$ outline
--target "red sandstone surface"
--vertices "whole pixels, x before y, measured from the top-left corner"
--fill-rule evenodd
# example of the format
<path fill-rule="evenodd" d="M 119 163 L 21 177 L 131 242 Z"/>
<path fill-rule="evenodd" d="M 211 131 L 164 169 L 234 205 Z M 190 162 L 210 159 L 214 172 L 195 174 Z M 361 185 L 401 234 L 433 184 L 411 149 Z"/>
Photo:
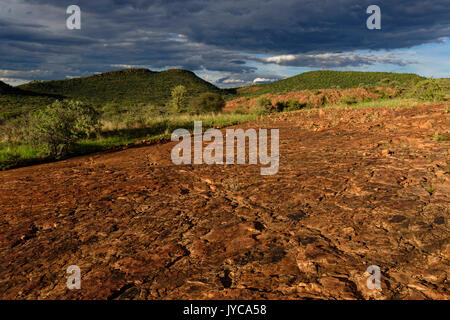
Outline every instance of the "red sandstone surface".
<path fill-rule="evenodd" d="M 209 165 L 176 166 L 171 163 L 170 152 L 175 143 L 170 143 L 70 159 L 65 161 L 0 172 L 0 299 L 328 299 L 449 299 L 449 214 L 450 191 L 449 174 L 449 143 L 432 138 L 437 133 L 448 137 L 450 115 L 443 104 L 410 108 L 392 108 L 317 110 L 281 114 L 240 126 L 244 128 L 280 128 L 280 172 L 273 176 L 260 176 L 260 165 Z M 69 291 L 66 287 L 66 268 L 71 265 L 81 266 L 82 290 Z M 380 266 L 382 274 L 382 290 L 369 290 L 365 284 L 369 275 L 364 271 L 371 265 Z"/>

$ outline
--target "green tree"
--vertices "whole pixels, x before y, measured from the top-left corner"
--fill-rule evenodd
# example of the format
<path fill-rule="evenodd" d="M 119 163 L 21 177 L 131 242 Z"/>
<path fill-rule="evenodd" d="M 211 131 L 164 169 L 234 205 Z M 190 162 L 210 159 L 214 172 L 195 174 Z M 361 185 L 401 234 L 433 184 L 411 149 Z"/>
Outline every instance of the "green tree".
<path fill-rule="evenodd" d="M 271 101 L 269 98 L 265 97 L 261 97 L 258 101 L 258 106 L 252 111 L 258 115 L 266 115 L 275 112 L 276 110 L 273 106 Z"/>
<path fill-rule="evenodd" d="M 43 146 L 46 150 L 50 157 L 57 158 L 63 157 L 70 151 L 72 146 L 80 139 L 89 137 L 93 133 L 98 131 L 100 127 L 99 122 L 99 114 L 92 106 L 79 101 L 66 100 L 54 102 L 52 105 L 37 110 L 31 114 L 30 127 L 28 136 L 29 144 Z"/>
<path fill-rule="evenodd" d="M 172 89 L 171 96 L 171 100 L 170 105 L 172 113 L 180 113 L 186 111 L 187 92 L 186 88 L 182 85 L 178 85 Z"/>

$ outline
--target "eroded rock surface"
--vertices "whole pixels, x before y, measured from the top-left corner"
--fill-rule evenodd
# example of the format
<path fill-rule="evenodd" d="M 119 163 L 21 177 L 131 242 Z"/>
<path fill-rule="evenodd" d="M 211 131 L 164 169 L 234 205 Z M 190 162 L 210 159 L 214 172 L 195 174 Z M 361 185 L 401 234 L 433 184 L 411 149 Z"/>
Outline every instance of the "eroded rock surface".
<path fill-rule="evenodd" d="M 449 238 L 449 142 L 433 140 L 435 133 L 448 136 L 449 116 L 444 105 L 399 109 L 317 110 L 278 115 L 242 127 L 280 128 L 280 172 L 273 176 L 260 176 L 260 165 L 230 166 L 174 166 L 170 159 L 171 143 L 71 159 L 66 161 L 0 172 L 0 299 L 9 299 L 366 299 L 449 299 Z M 82 273 L 82 290 L 69 291 L 66 287 L 66 268 L 78 264 Z M 364 271 L 371 265 L 380 266 L 382 274 L 382 290 L 369 290 L 365 284 L 369 275 Z"/>

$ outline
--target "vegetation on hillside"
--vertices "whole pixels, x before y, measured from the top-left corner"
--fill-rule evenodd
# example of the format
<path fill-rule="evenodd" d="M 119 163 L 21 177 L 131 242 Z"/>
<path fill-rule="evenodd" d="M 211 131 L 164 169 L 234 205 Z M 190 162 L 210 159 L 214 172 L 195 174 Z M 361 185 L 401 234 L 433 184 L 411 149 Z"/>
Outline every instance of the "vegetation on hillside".
<path fill-rule="evenodd" d="M 434 101 L 436 102 L 445 100 L 445 94 L 444 87 L 436 80 L 432 79 L 428 79 L 419 82 L 413 87 L 408 92 L 409 96 L 416 98 L 422 101 Z"/>
<path fill-rule="evenodd" d="M 189 71 L 176 69 L 159 72 L 154 72 L 147 69 L 129 69 L 93 75 L 88 77 L 44 82 L 35 82 L 19 86 L 19 88 L 29 91 L 41 94 L 53 94 L 63 96 L 67 98 L 84 101 L 95 106 L 103 106 L 107 104 L 113 105 L 118 104 L 124 106 L 133 107 L 142 104 L 150 104 L 158 106 L 164 106 L 170 101 L 173 88 L 179 85 L 183 86 L 187 89 L 186 97 L 189 98 L 195 97 L 205 92 L 212 92 L 221 93 L 220 89 L 196 76 L 195 74 Z"/>
<path fill-rule="evenodd" d="M 406 74 L 363 72 L 313 71 L 272 83 L 235 89 L 220 89 L 198 77 L 190 71 L 174 69 L 161 72 L 154 72 L 147 69 L 128 69 L 93 75 L 88 77 L 51 81 L 36 81 L 14 88 L 0 82 L 0 120 L 16 117 L 52 103 L 57 99 L 73 99 L 91 104 L 102 114 L 113 116 L 121 116 L 131 113 L 140 112 L 141 109 L 152 109 L 157 116 L 171 111 L 173 104 L 172 90 L 176 87 L 181 85 L 186 89 L 184 109 L 194 113 L 202 113 L 194 108 L 199 104 L 199 96 L 208 93 L 214 93 L 222 96 L 228 100 L 237 98 L 241 96 L 260 96 L 266 94 L 273 94 L 304 90 L 311 90 L 327 88 L 341 89 L 376 85 L 394 87 L 410 87 L 424 79 L 416 75 Z"/>
<path fill-rule="evenodd" d="M 36 109 L 37 108 L 51 104 L 52 102 L 61 97 L 51 95 L 41 94 L 26 91 L 18 88 L 12 87 L 0 81 L 0 123 L 8 119 L 14 118 L 20 116 Z"/>
<path fill-rule="evenodd" d="M 250 86 L 237 89 L 237 95 L 238 96 L 259 96 L 265 94 L 280 94 L 295 91 L 321 89 L 338 89 L 355 88 L 365 86 L 385 85 L 391 87 L 397 85 L 407 87 L 412 86 L 425 78 L 412 74 L 387 73 L 383 72 L 352 72 L 330 71 L 313 71 L 308 72 L 272 83 Z M 226 99 L 233 99 L 237 96 L 229 93 Z"/>
<path fill-rule="evenodd" d="M 209 113 L 217 113 L 221 112 L 225 105 L 225 101 L 221 95 L 217 93 L 212 93 L 208 92 L 202 94 L 198 97 L 191 100 L 190 107 L 190 113 L 196 114 Z"/>

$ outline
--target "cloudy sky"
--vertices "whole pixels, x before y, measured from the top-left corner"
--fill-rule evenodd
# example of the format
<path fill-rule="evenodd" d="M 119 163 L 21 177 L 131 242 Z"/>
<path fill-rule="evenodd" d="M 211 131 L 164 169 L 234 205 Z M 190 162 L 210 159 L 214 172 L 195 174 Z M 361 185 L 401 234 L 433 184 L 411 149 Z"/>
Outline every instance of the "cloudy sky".
<path fill-rule="evenodd" d="M 158 71 L 170 68 L 184 68 L 221 87 L 230 87 L 276 80 L 311 70 L 320 69 L 407 72 L 436 77 L 450 77 L 450 0 L 209 0 L 53 0 L 0 0 L 0 80 L 15 85 L 32 80 L 64 79 L 124 68 L 143 67 Z M 69 30 L 66 25 L 67 9 L 71 4 L 81 7 L 81 30 Z M 371 4 L 381 7 L 381 30 L 369 30 L 365 24 L 369 16 L 366 11 Z"/>

